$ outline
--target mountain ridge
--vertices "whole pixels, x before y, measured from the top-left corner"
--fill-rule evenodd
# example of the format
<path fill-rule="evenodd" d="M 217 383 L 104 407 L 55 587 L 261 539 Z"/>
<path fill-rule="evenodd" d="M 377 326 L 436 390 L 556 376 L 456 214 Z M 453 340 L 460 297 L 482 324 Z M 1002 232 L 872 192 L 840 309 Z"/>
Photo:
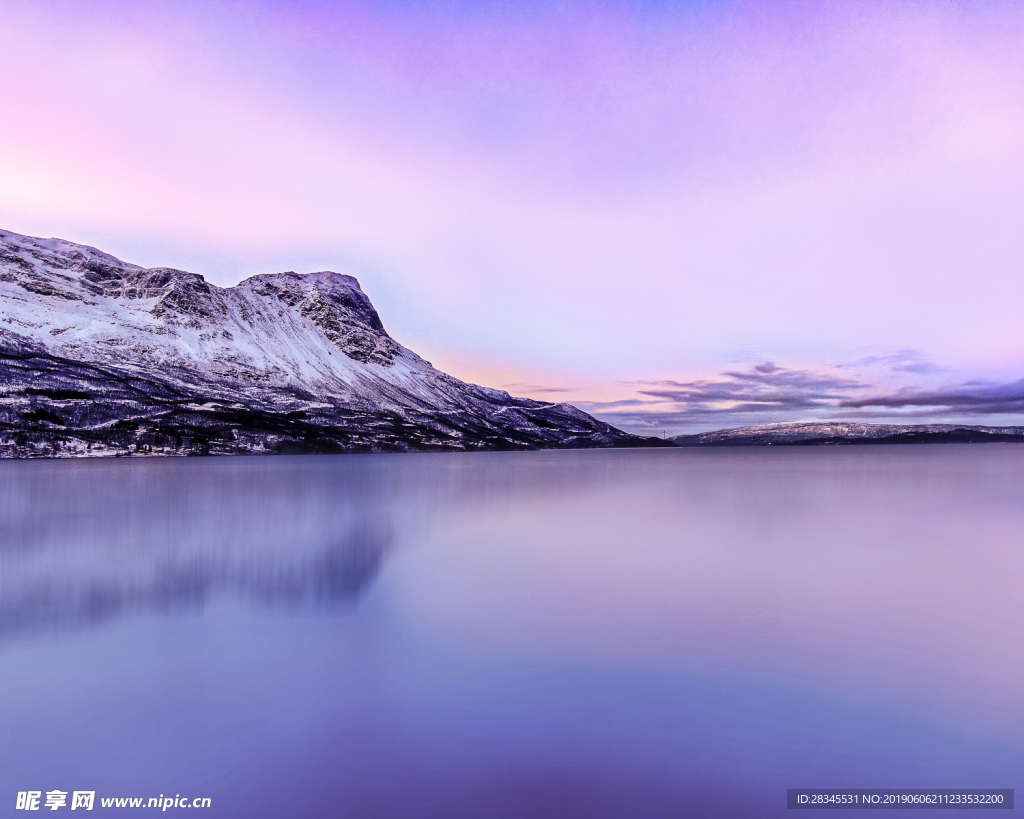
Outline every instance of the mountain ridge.
<path fill-rule="evenodd" d="M 665 445 L 658 440 L 624 433 L 570 405 L 541 402 L 466 383 L 440 371 L 393 339 L 355 278 L 334 272 L 258 274 L 226 289 L 209 283 L 199 274 L 166 267 L 142 268 L 90 247 L 58 239 L 41 239 L 0 231 L 0 457 L 150 454 L 217 454 L 543 448 Z"/>
<path fill-rule="evenodd" d="M 781 445 L 848 445 L 871 444 L 1024 442 L 1024 426 L 997 427 L 976 425 L 930 424 L 907 425 L 848 422 L 785 422 L 781 423 L 731 428 L 702 433 L 675 436 L 667 439 L 680 447 L 725 447 Z"/>

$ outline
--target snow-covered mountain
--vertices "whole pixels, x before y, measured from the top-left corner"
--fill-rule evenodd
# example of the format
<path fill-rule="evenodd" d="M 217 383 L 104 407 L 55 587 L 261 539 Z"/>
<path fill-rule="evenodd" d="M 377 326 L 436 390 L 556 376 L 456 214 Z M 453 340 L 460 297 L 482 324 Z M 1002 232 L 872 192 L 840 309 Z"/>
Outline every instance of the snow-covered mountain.
<path fill-rule="evenodd" d="M 0 230 L 0 452 L 1 456 L 160 453 L 292 452 L 619 446 L 649 445 L 657 441 L 623 433 L 569 405 L 514 398 L 504 392 L 467 384 L 443 373 L 391 338 L 355 278 L 330 272 L 257 275 L 229 289 L 211 285 L 199 275 L 169 268 L 141 268 L 92 248 L 57 239 L 37 239 Z"/>
<path fill-rule="evenodd" d="M 844 422 L 796 422 L 742 427 L 697 434 L 677 436 L 668 440 L 679 446 L 747 446 L 881 443 L 1024 442 L 1024 426 L 1001 427 L 952 425 L 944 424 L 912 425 L 872 424 Z"/>

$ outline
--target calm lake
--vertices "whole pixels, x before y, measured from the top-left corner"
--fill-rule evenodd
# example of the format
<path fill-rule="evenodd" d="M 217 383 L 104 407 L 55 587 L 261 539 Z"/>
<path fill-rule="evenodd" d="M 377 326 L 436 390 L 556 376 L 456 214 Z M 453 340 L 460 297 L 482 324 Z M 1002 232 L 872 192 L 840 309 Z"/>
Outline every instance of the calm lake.
<path fill-rule="evenodd" d="M 1024 445 L 960 445 L 0 462 L 0 816 L 13 815 L 18 790 L 95 790 L 99 797 L 211 797 L 210 817 L 504 818 L 784 817 L 787 787 L 1024 788 Z"/>

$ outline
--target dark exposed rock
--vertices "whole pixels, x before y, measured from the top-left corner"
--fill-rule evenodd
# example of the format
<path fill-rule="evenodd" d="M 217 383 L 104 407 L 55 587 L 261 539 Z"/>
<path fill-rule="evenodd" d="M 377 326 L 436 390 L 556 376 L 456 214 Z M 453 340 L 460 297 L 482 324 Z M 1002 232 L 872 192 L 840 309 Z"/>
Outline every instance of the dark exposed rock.
<path fill-rule="evenodd" d="M 387 336 L 376 313 L 366 299 L 366 304 L 372 317 L 368 322 L 365 317 L 366 312 L 350 298 L 330 298 L 325 296 L 318 287 L 314 287 L 313 292 L 301 303 L 300 312 L 308 318 L 345 354 L 356 361 L 391 366 L 401 348 Z"/>

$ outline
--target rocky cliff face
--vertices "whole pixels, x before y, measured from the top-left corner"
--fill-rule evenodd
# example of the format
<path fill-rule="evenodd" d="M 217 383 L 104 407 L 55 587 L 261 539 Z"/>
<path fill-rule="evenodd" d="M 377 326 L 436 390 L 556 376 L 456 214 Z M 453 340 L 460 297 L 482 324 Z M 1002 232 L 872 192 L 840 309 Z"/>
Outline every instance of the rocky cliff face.
<path fill-rule="evenodd" d="M 230 288 L 215 287 L 196 274 L 167 268 L 143 269 L 91 248 L 56 239 L 36 239 L 0 230 L 0 457 L 130 454 L 191 454 L 622 446 L 650 445 L 661 442 L 628 435 L 566 404 L 547 404 L 464 383 L 439 371 L 388 336 L 377 313 L 354 278 L 330 272 L 258 275 Z"/>

